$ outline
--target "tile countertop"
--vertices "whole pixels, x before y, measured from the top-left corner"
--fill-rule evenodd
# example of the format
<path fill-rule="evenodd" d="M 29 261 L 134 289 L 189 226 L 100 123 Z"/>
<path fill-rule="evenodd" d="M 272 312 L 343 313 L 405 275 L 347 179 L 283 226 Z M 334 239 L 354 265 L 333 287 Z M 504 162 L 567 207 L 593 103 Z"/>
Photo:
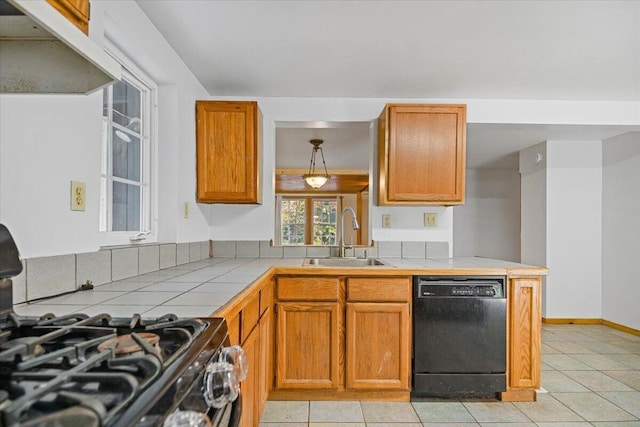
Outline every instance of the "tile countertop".
<path fill-rule="evenodd" d="M 50 312 L 58 316 L 73 313 L 84 313 L 88 315 L 107 313 L 113 317 L 128 317 L 136 313 L 146 317 L 157 317 L 170 313 L 183 317 L 209 317 L 265 273 L 274 267 L 284 273 L 326 274 L 331 270 L 345 274 L 345 270 L 332 267 L 308 266 L 302 267 L 303 259 L 299 258 L 211 258 L 165 269 L 97 286 L 93 290 L 77 292 L 13 306 L 17 314 L 28 316 L 39 316 Z M 545 275 L 547 269 L 506 261 L 472 257 L 403 259 L 397 258 L 383 258 L 384 266 L 379 267 L 349 268 L 350 272 L 355 271 L 379 274 L 455 274 L 484 271 L 488 274 L 503 274 L 507 271 L 521 271 L 525 274 Z"/>

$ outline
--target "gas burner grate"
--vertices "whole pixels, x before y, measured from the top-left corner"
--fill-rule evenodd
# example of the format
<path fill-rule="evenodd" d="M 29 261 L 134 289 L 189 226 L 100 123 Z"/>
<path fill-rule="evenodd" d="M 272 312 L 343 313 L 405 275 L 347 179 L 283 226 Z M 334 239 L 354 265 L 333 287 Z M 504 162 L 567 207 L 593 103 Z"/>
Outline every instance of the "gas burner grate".
<path fill-rule="evenodd" d="M 7 426 L 28 426 L 45 425 L 48 421 L 76 414 L 80 417 L 87 416 L 86 425 L 106 426 L 124 408 L 128 406 L 173 363 L 188 350 L 192 343 L 206 327 L 207 323 L 197 319 L 182 320 L 171 314 L 157 319 L 143 319 L 139 314 L 128 318 L 113 318 L 107 314 L 92 316 L 77 314 L 57 317 L 50 315 L 39 317 L 24 317 L 11 313 L 0 321 L 0 424 Z M 107 341 L 129 336 L 141 349 L 133 354 L 119 355 Z M 143 336 L 154 336 L 153 346 Z"/>

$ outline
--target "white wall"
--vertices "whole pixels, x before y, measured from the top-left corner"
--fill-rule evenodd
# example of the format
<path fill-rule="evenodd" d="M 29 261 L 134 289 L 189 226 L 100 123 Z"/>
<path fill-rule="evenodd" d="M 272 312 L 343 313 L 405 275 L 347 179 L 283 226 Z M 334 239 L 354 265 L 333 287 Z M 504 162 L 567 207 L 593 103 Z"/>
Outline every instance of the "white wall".
<path fill-rule="evenodd" d="M 602 281 L 602 318 L 636 329 L 640 329 L 640 312 L 637 305 L 640 300 L 640 274 L 637 273 L 640 256 L 640 132 L 634 132 L 603 141 L 603 208 Z"/>
<path fill-rule="evenodd" d="M 521 263 L 540 266 L 547 266 L 547 255 L 546 251 L 547 241 L 546 229 L 547 225 L 547 202 L 546 198 L 547 178 L 546 170 L 547 158 L 547 146 L 546 142 L 528 148 L 519 152 L 519 171 L 521 175 Z M 546 278 L 543 278 L 542 313 L 545 317 L 546 309 Z"/>
<path fill-rule="evenodd" d="M 517 170 L 503 169 L 468 169 L 466 173 L 466 198 L 465 205 L 453 207 L 453 250 L 454 256 L 479 256 L 520 262 L 520 176 Z"/>
<path fill-rule="evenodd" d="M 602 317 L 601 309 L 602 209 L 602 141 L 547 141 L 547 265 L 550 270 L 546 283 L 546 307 L 545 318 L 577 318 L 598 319 Z"/>
<path fill-rule="evenodd" d="M 101 128 L 101 93 L 88 96 L 1 96 L 0 139 L 0 221 L 10 229 L 23 258 L 98 250 L 98 240 Z M 70 211 L 70 184 L 72 180 L 86 182 L 86 212 L 74 212 Z"/>
<path fill-rule="evenodd" d="M 99 249 L 101 242 L 98 231 L 101 146 L 101 92 L 90 95 L 0 95 L 0 221 L 9 227 L 24 258 L 94 251 Z M 195 99 L 205 99 L 208 94 L 134 1 L 101 1 L 92 3 L 91 37 L 102 46 L 106 39 L 133 59 L 138 67 L 159 84 L 158 108 L 159 116 L 158 174 L 160 190 L 157 195 L 157 216 L 160 222 L 159 237 L 162 242 L 176 242 L 206 240 L 209 236 L 208 217 L 209 206 L 195 206 Z M 85 212 L 70 212 L 70 180 L 84 181 L 87 187 L 87 204 Z M 191 203 L 191 219 L 182 219 L 182 204 L 185 200 Z"/>
<path fill-rule="evenodd" d="M 543 285 L 543 318 L 578 318 L 601 319 L 602 177 L 601 166 L 602 162 L 601 141 L 548 141 L 521 151 L 520 156 L 522 211 L 521 237 L 522 241 L 522 263 L 547 266 L 550 271 Z"/>

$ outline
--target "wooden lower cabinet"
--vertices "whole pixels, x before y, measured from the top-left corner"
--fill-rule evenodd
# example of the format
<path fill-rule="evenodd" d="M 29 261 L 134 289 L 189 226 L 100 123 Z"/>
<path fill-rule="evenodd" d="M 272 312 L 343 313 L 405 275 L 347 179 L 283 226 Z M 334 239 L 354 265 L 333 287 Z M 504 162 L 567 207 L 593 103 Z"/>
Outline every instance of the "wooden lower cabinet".
<path fill-rule="evenodd" d="M 409 303 L 346 303 L 346 387 L 350 389 L 394 389 L 409 390 L 410 362 Z"/>
<path fill-rule="evenodd" d="M 241 427 L 254 427 L 258 425 L 260 414 L 255 405 L 258 389 L 260 370 L 258 369 L 259 363 L 260 331 L 256 326 L 248 336 L 242 345 L 247 357 L 249 368 L 247 376 L 241 383 L 242 411 Z"/>
<path fill-rule="evenodd" d="M 290 276 L 277 278 L 276 299 L 276 380 L 274 394 L 278 399 L 364 399 L 408 400 L 410 391 L 411 337 L 410 305 L 411 297 L 411 277 L 372 277 Z"/>
<path fill-rule="evenodd" d="M 259 415 L 262 414 L 267 401 L 273 376 L 273 332 L 272 307 L 267 307 L 260 320 L 259 325 L 259 365 L 260 374 L 258 380 L 258 385 L 255 404 L 256 408 L 255 413 Z M 257 419 L 256 424 L 260 421 Z"/>
<path fill-rule="evenodd" d="M 339 317 L 339 304 L 335 302 L 277 302 L 276 352 L 277 363 L 276 388 L 281 389 L 337 389 L 339 385 Z"/>
<path fill-rule="evenodd" d="M 225 308 L 219 315 L 225 318 L 229 336 L 230 345 L 241 345 L 247 355 L 249 370 L 246 378 L 241 383 L 242 415 L 240 423 L 242 427 L 258 427 L 271 387 L 273 375 L 273 341 L 274 337 L 273 324 L 273 282 L 270 277 L 256 285 L 255 289 L 236 301 L 230 306 Z"/>
<path fill-rule="evenodd" d="M 509 372 L 509 386 L 515 388 L 539 388 L 541 363 L 540 357 L 541 349 L 541 287 L 540 278 L 512 278 L 509 280 L 510 302 L 509 309 L 510 313 Z"/>
<path fill-rule="evenodd" d="M 508 293 L 508 355 L 507 378 L 507 391 L 500 394 L 502 401 L 536 401 L 536 389 L 540 388 L 541 354 L 541 277 L 536 277 L 510 277 Z"/>

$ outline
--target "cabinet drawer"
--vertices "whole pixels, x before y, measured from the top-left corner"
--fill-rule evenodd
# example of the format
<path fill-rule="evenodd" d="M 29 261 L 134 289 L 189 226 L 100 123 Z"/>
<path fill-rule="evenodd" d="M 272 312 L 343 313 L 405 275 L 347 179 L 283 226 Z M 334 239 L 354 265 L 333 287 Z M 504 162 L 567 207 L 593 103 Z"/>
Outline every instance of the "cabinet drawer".
<path fill-rule="evenodd" d="M 338 301 L 339 279 L 335 277 L 279 277 L 277 280 L 277 296 L 278 300 L 313 301 Z"/>
<path fill-rule="evenodd" d="M 386 278 L 382 277 L 380 278 L 349 278 L 347 284 L 347 299 L 350 301 L 371 301 L 394 302 L 407 302 L 411 300 L 411 277 L 394 277 Z"/>
<path fill-rule="evenodd" d="M 257 324 L 260 316 L 260 301 L 259 294 L 256 294 L 248 303 L 242 310 L 242 341 L 244 342 L 248 337 L 254 328 Z"/>

